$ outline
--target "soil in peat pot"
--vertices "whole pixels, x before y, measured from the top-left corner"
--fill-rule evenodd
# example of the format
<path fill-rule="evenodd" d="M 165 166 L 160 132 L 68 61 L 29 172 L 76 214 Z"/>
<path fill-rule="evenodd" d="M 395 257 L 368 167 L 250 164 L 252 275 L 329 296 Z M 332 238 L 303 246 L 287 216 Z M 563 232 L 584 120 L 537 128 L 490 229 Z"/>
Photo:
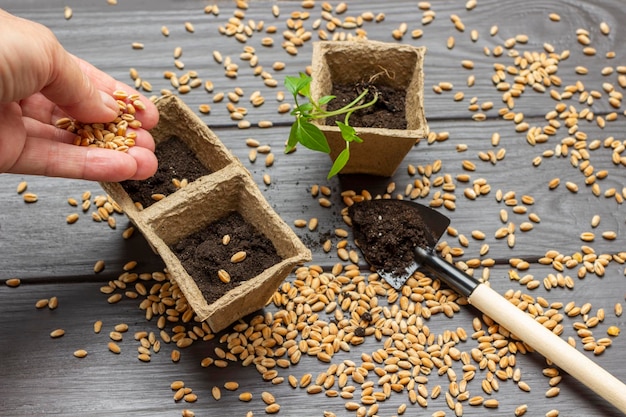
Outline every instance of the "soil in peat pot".
<path fill-rule="evenodd" d="M 336 110 L 350 103 L 367 88 L 368 92 L 361 102 L 366 103 L 372 101 L 376 93 L 378 95 L 377 100 L 374 105 L 354 112 L 350 116 L 349 122 L 351 126 L 356 127 L 381 128 L 392 129 L 407 129 L 407 124 L 405 114 L 405 103 L 406 93 L 405 89 L 399 90 L 386 86 L 379 86 L 372 83 L 365 82 L 361 82 L 354 84 L 334 84 L 331 94 L 336 97 L 328 103 L 327 108 L 328 111 Z M 335 125 L 335 121 L 345 122 L 345 114 L 340 116 L 330 117 L 326 120 L 326 125 L 331 126 Z"/>
<path fill-rule="evenodd" d="M 419 212 L 408 204 L 400 204 L 396 201 L 376 200 L 356 203 L 349 207 L 348 214 L 351 220 L 356 245 L 360 248 L 369 264 L 377 270 L 401 275 L 414 261 L 413 249 L 418 246 L 425 248 L 436 245 L 436 239 L 424 222 Z"/>
<path fill-rule="evenodd" d="M 129 195 L 134 202 L 138 202 L 145 208 L 154 203 L 153 194 L 162 194 L 166 196 L 173 193 L 178 190 L 172 180 L 177 179 L 181 182 L 184 178 L 190 183 L 202 176 L 212 173 L 195 155 L 193 151 L 180 139 L 174 136 L 156 145 L 155 154 L 158 161 L 158 168 L 156 174 L 145 180 L 131 180 L 120 182 L 121 185 Z"/>
<path fill-rule="evenodd" d="M 184 238 L 176 244 L 172 245 L 171 249 L 179 259 L 189 275 L 193 277 L 206 300 L 210 304 L 241 283 L 258 275 L 264 270 L 281 261 L 281 259 L 271 241 L 248 222 L 237 211 L 231 213 Z M 235 263 L 231 262 L 231 258 L 236 252 L 245 251 L 247 255 L 243 261 Z M 226 283 L 219 279 L 218 272 L 221 268 L 230 274 L 230 282 Z M 224 244 L 224 235 L 231 237 L 228 243 Z"/>

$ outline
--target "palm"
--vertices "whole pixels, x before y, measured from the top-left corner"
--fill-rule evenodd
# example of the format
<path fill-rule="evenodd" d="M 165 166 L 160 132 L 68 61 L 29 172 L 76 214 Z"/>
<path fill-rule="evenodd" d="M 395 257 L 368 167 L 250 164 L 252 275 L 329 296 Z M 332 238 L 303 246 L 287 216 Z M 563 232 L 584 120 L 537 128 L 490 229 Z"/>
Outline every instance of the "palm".
<path fill-rule="evenodd" d="M 6 172 L 15 164 L 25 145 L 27 132 L 22 119 L 22 111 L 20 106 L 16 103 L 0 103 L 0 126 L 3 126 L 3 135 L 11 140 L 0 140 L 0 172 Z"/>

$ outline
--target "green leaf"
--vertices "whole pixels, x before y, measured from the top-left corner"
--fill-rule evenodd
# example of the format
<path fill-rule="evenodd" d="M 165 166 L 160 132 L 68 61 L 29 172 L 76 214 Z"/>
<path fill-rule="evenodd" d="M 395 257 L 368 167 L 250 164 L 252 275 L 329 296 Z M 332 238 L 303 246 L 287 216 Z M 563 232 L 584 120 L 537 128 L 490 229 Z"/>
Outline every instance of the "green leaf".
<path fill-rule="evenodd" d="M 331 178 L 337 174 L 344 168 L 348 161 L 350 156 L 349 148 L 348 144 L 345 149 L 338 155 L 333 164 L 327 176 L 327 180 Z"/>
<path fill-rule="evenodd" d="M 318 104 L 321 106 L 328 103 L 329 102 L 336 98 L 336 96 L 330 95 L 329 95 L 321 97 L 318 101 Z"/>
<path fill-rule="evenodd" d="M 306 118 L 309 113 L 313 110 L 313 104 L 308 102 L 295 107 L 292 111 L 292 114 L 295 115 L 295 114 L 299 114 Z"/>
<path fill-rule="evenodd" d="M 292 131 L 294 130 L 294 126 L 296 126 L 294 134 L 298 142 L 309 149 L 326 153 L 330 153 L 330 149 L 326 139 L 322 131 L 318 127 L 311 123 L 300 119 L 299 123 L 295 123 L 292 127 Z"/>
<path fill-rule="evenodd" d="M 287 76 L 285 77 L 284 84 L 287 89 L 292 95 L 296 96 L 300 94 L 308 96 L 309 89 L 311 81 L 311 77 L 301 72 L 299 77 Z"/>
<path fill-rule="evenodd" d="M 305 74 L 301 73 L 299 77 L 285 76 L 285 87 L 290 93 L 295 95 L 301 92 L 302 89 L 308 86 L 311 82 L 311 78 Z"/>
<path fill-rule="evenodd" d="M 354 141 L 358 142 L 362 142 L 362 140 L 357 136 L 356 131 L 353 127 L 339 121 L 335 121 L 338 126 L 340 130 L 342 136 L 345 141 L 350 142 Z"/>
<path fill-rule="evenodd" d="M 299 89 L 298 86 L 299 82 L 299 78 L 291 76 L 286 76 L 284 82 L 284 84 L 286 88 L 292 95 L 296 95 Z"/>
<path fill-rule="evenodd" d="M 293 123 L 291 127 L 290 132 L 286 146 L 284 152 L 287 153 L 291 152 L 294 149 L 298 142 L 298 131 L 300 123 L 301 118 L 297 118 L 295 122 Z"/>
<path fill-rule="evenodd" d="M 306 97 L 310 97 L 310 87 L 311 79 L 310 77 L 306 77 L 308 78 L 304 80 L 300 89 L 298 90 L 299 94 L 300 94 Z"/>

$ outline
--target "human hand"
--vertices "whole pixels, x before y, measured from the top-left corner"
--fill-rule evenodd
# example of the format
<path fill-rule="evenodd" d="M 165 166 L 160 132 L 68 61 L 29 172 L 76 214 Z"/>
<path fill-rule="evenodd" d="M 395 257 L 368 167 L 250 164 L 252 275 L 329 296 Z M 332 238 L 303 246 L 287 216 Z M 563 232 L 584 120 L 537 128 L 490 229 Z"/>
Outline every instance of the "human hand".
<path fill-rule="evenodd" d="M 141 97 L 146 108 L 135 115 L 143 124 L 137 131 L 136 145 L 123 152 L 106 149 L 72 145 L 75 135 L 54 126 L 54 122 L 63 117 L 70 117 L 84 123 L 111 122 L 117 115 L 118 105 L 111 95 L 115 90 L 123 90 L 131 94 L 137 92 L 132 88 L 118 81 L 84 61 L 68 53 L 60 44 L 51 31 L 40 24 L 16 17 L 0 9 L 0 126 L 0 172 L 41 175 L 115 182 L 130 179 L 146 179 L 156 172 L 157 162 L 154 152 L 155 143 L 147 130 L 155 126 L 158 120 L 158 110 L 147 98 Z"/>

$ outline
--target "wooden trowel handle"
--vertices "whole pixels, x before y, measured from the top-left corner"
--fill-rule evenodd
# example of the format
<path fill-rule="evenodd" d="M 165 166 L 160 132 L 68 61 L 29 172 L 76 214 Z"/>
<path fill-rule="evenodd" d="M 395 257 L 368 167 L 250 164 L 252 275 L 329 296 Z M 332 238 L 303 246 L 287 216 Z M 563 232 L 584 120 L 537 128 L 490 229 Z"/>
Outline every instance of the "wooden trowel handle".
<path fill-rule="evenodd" d="M 626 415 L 626 385 L 590 359 L 584 354 L 573 347 L 489 287 L 444 260 L 431 250 L 416 247 L 415 252 L 416 262 L 432 272 L 460 294 L 468 297 L 469 302 L 479 310 L 505 328 L 518 338 L 602 397 Z"/>
<path fill-rule="evenodd" d="M 616 407 L 626 415 L 626 385 L 594 362 L 581 352 L 571 346 L 561 338 L 530 317 L 492 289 L 486 285 L 480 283 L 469 297 L 469 302 L 531 347 Z"/>

